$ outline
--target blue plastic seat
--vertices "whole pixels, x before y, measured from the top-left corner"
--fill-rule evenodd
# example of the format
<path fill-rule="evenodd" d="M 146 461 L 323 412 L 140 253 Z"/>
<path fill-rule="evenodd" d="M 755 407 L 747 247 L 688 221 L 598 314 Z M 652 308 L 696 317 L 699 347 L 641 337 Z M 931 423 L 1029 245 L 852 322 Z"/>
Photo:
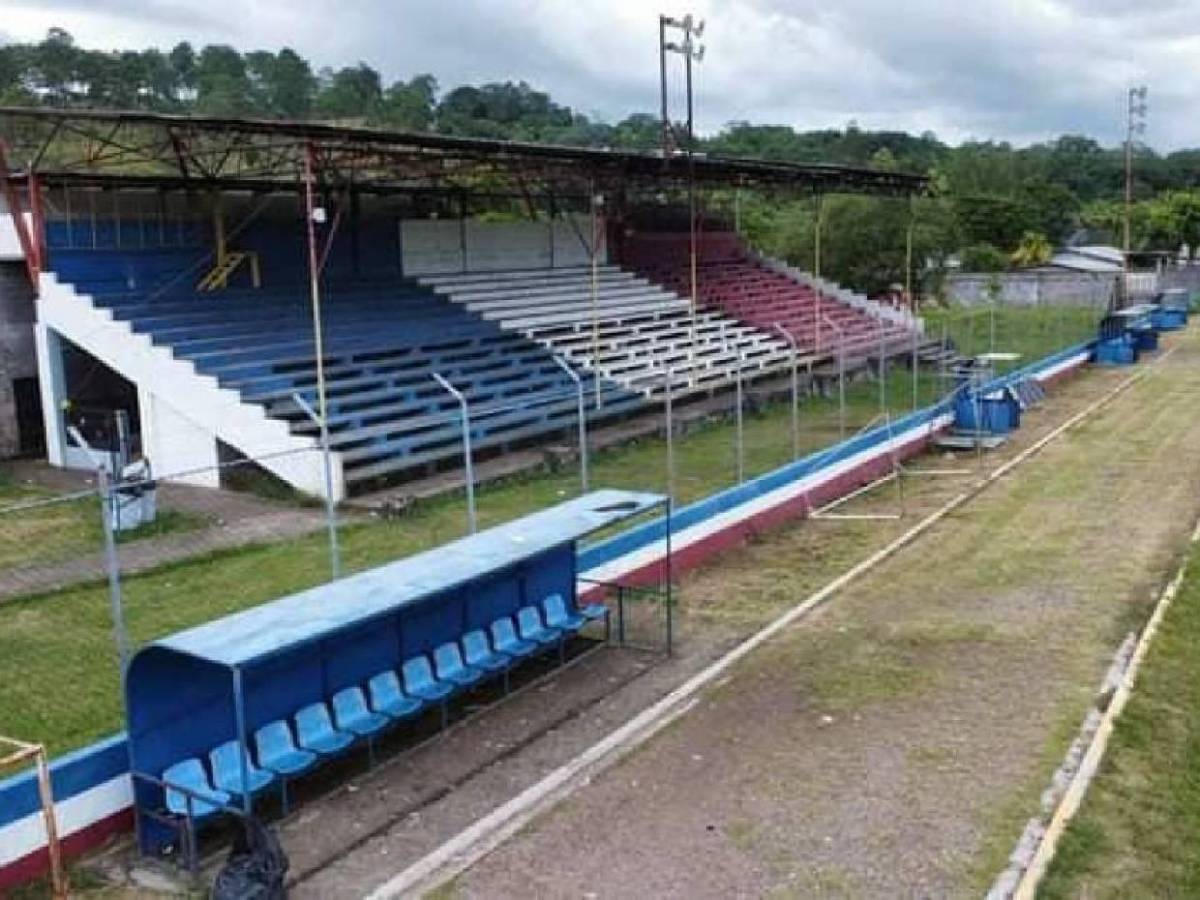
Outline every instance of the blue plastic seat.
<path fill-rule="evenodd" d="M 512 619 L 508 617 L 503 617 L 492 622 L 490 626 L 494 648 L 498 652 L 514 658 L 519 658 L 528 656 L 535 652 L 539 646 L 535 643 L 522 639 L 518 636 Z"/>
<path fill-rule="evenodd" d="M 209 760 L 213 776 L 213 782 L 216 787 L 232 795 L 243 795 L 242 768 L 239 758 L 243 753 L 237 740 L 228 740 L 209 752 Z M 245 763 L 246 787 L 252 796 L 271 784 L 274 779 L 273 774 L 258 767 L 250 760 L 249 753 L 245 753 Z"/>
<path fill-rule="evenodd" d="M 483 671 L 465 666 L 459 646 L 456 642 L 447 642 L 437 647 L 433 654 L 436 677 L 441 681 L 450 682 L 462 687 L 469 687 L 479 682 L 483 676 Z"/>
<path fill-rule="evenodd" d="M 381 731 L 389 725 L 389 719 L 384 715 L 372 711 L 368 708 L 365 696 L 361 688 L 357 686 L 350 686 L 336 693 L 331 700 L 337 727 L 363 737 L 368 737 Z"/>
<path fill-rule="evenodd" d="M 294 715 L 299 746 L 322 755 L 333 755 L 343 750 L 354 742 L 353 735 L 334 728 L 328 709 L 323 702 L 318 701 L 302 708 Z"/>
<path fill-rule="evenodd" d="M 502 653 L 498 653 L 492 650 L 485 632 L 481 628 L 465 633 L 462 638 L 462 646 L 465 664 L 477 669 L 490 672 L 498 672 L 508 668 L 511 663 L 510 657 Z"/>
<path fill-rule="evenodd" d="M 168 787 L 165 792 L 165 803 L 169 812 L 179 815 L 188 815 L 190 793 L 190 814 L 193 819 L 202 819 L 221 812 L 220 807 L 231 803 L 231 798 L 228 793 L 212 786 L 200 760 L 191 758 L 172 765 L 162 773 L 162 781 L 169 785 L 174 785 L 187 790 L 189 794 Z"/>
<path fill-rule="evenodd" d="M 568 610 L 564 599 L 561 594 L 553 593 L 542 600 L 542 608 L 547 626 L 566 631 L 577 631 L 587 624 L 587 620 L 580 615 Z"/>
<path fill-rule="evenodd" d="M 404 689 L 407 694 L 430 702 L 443 700 L 453 692 L 453 686 L 435 679 L 429 660 L 422 655 L 407 660 L 403 663 L 402 670 Z"/>
<path fill-rule="evenodd" d="M 372 677 L 367 684 L 372 708 L 377 712 L 396 720 L 414 716 L 424 708 L 424 703 L 403 693 L 398 677 L 394 671 L 387 670 Z"/>
<path fill-rule="evenodd" d="M 540 614 L 537 608 L 532 606 L 525 606 L 518 609 L 516 617 L 519 635 L 523 639 L 544 646 L 557 644 L 562 636 L 562 632 L 556 628 L 549 628 L 544 625 Z"/>
<path fill-rule="evenodd" d="M 279 720 L 269 723 L 257 729 L 254 736 L 258 759 L 261 766 L 281 776 L 288 777 L 298 775 L 309 769 L 317 760 L 317 755 L 311 751 L 299 749 L 295 744 L 290 728 L 285 721 Z"/>

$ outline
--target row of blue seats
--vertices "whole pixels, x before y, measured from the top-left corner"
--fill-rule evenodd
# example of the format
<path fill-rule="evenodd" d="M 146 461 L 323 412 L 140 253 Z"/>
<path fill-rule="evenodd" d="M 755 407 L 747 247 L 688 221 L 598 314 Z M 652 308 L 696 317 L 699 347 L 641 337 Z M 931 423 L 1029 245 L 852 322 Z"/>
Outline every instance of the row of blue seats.
<path fill-rule="evenodd" d="M 321 759 L 338 755 L 360 741 L 369 741 L 395 724 L 411 719 L 434 705 L 440 706 L 443 728 L 446 722 L 446 703 L 453 694 L 476 686 L 490 676 L 504 675 L 506 691 L 508 671 L 520 662 L 550 648 L 559 647 L 560 659 L 564 640 L 590 622 L 606 619 L 609 610 L 601 604 L 591 604 L 573 612 L 560 594 L 550 594 L 537 606 L 522 606 L 513 617 L 499 617 L 485 629 L 475 629 L 434 649 L 430 656 L 418 655 L 405 660 L 398 671 L 389 669 L 376 673 L 363 685 L 351 685 L 335 693 L 328 704 L 322 700 L 304 706 L 290 718 L 269 722 L 254 730 L 254 754 L 242 758 L 237 739 L 226 740 L 209 752 L 207 770 L 202 760 L 194 757 L 176 763 L 162 771 L 166 811 L 195 823 L 213 816 L 242 796 L 244 787 L 252 797 L 278 782 L 286 812 L 287 803 L 286 782 L 311 770 Z"/>
<path fill-rule="evenodd" d="M 424 289 L 394 278 L 386 281 L 354 280 L 326 292 L 324 361 L 331 443 L 342 454 L 347 481 L 358 483 L 459 455 L 462 437 L 454 403 L 432 379 L 434 371 L 451 381 L 473 405 L 473 438 L 476 449 L 522 443 L 571 426 L 576 412 L 574 381 L 558 366 L 550 352 L 521 334 L 509 332 Z M 203 295 L 188 284 L 159 296 L 128 289 L 120 269 L 133 264 L 143 278 L 179 265 L 184 254 L 161 251 L 142 254 L 72 253 L 63 257 L 64 274 L 107 293 L 93 294 L 93 301 L 193 366 L 285 422 L 297 433 L 312 433 L 312 424 L 292 398 L 298 392 L 315 406 L 316 365 L 309 312 L 302 285 L 274 285 L 259 290 L 236 288 Z M 631 411 L 641 405 L 640 397 L 604 380 L 600 389 L 607 414 Z M 595 393 L 595 376 L 583 375 L 589 394 Z"/>

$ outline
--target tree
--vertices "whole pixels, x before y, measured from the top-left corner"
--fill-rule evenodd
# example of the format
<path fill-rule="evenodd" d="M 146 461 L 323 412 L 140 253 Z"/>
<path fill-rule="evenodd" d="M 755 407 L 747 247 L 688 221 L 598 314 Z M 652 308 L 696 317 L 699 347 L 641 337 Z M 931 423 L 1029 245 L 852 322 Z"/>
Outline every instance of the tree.
<path fill-rule="evenodd" d="M 962 270 L 969 272 L 993 273 L 1002 271 L 1007 268 L 1008 260 L 1005 254 L 993 245 L 985 243 L 976 243 L 963 248 L 960 255 Z"/>
<path fill-rule="evenodd" d="M 307 61 L 290 48 L 284 48 L 277 54 L 258 50 L 245 56 L 246 67 L 253 93 L 255 111 L 264 116 L 296 120 L 307 118 L 311 112 L 316 91 L 317 82 Z"/>
<path fill-rule="evenodd" d="M 233 48 L 226 45 L 208 45 L 202 49 L 197 62 L 196 75 L 197 96 L 195 103 L 195 111 L 205 115 L 224 116 L 235 116 L 247 114 L 252 108 L 250 83 L 242 56 Z"/>
<path fill-rule="evenodd" d="M 434 121 L 437 87 L 437 80 L 430 74 L 415 75 L 409 82 L 395 81 L 385 92 L 375 117 L 378 123 L 406 131 L 429 131 Z"/>
<path fill-rule="evenodd" d="M 314 110 L 319 118 L 339 120 L 364 119 L 377 115 L 383 98 L 381 78 L 378 72 L 361 61 L 357 66 L 343 68 L 337 71 L 325 70 L 321 73 L 321 86 L 314 104 Z"/>
<path fill-rule="evenodd" d="M 1016 267 L 1030 267 L 1043 265 L 1049 261 L 1053 255 L 1053 246 L 1043 233 L 1028 230 L 1023 236 L 1017 248 L 1011 255 L 1010 260 L 1012 265 Z"/>

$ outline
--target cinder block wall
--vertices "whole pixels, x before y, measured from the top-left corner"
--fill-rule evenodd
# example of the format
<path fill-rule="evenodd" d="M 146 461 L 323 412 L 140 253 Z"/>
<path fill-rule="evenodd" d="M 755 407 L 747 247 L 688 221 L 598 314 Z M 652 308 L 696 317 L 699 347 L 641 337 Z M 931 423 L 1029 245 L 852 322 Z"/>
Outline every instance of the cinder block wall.
<path fill-rule="evenodd" d="M 18 451 L 20 445 L 13 385 L 13 379 L 36 376 L 37 372 L 33 327 L 35 314 L 33 293 L 27 279 L 24 262 L 0 262 L 0 458 L 10 457 Z"/>

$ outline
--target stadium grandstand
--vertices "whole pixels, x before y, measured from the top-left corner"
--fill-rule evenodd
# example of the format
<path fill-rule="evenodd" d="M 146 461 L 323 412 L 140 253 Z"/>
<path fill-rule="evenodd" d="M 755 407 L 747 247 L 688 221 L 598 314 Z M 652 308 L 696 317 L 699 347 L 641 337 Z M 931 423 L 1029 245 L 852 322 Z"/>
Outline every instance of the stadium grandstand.
<path fill-rule="evenodd" d="M 699 235 L 663 229 L 637 210 L 678 209 L 689 185 L 697 189 L 907 195 L 926 186 L 919 176 L 854 168 L 560 147 L 288 123 L 73 111 L 0 109 L 0 161 L 7 220 L 0 232 L 0 255 L 23 259 L 36 296 L 36 360 L 47 457 L 57 466 L 91 466 L 68 427 L 81 424 L 80 410 L 126 411 L 138 449 L 160 473 L 215 486 L 221 459 L 247 456 L 302 492 L 324 494 L 320 421 L 327 427 L 335 498 L 460 462 L 463 438 L 454 388 L 470 406 L 473 449 L 484 454 L 552 439 L 577 424 L 579 387 L 586 393 L 589 423 L 634 415 L 661 401 L 665 389 L 681 399 L 720 392 L 741 378 L 769 378 L 802 357 L 806 363 L 912 352 L 917 320 L 755 254 L 732 229 L 719 224 Z"/>

